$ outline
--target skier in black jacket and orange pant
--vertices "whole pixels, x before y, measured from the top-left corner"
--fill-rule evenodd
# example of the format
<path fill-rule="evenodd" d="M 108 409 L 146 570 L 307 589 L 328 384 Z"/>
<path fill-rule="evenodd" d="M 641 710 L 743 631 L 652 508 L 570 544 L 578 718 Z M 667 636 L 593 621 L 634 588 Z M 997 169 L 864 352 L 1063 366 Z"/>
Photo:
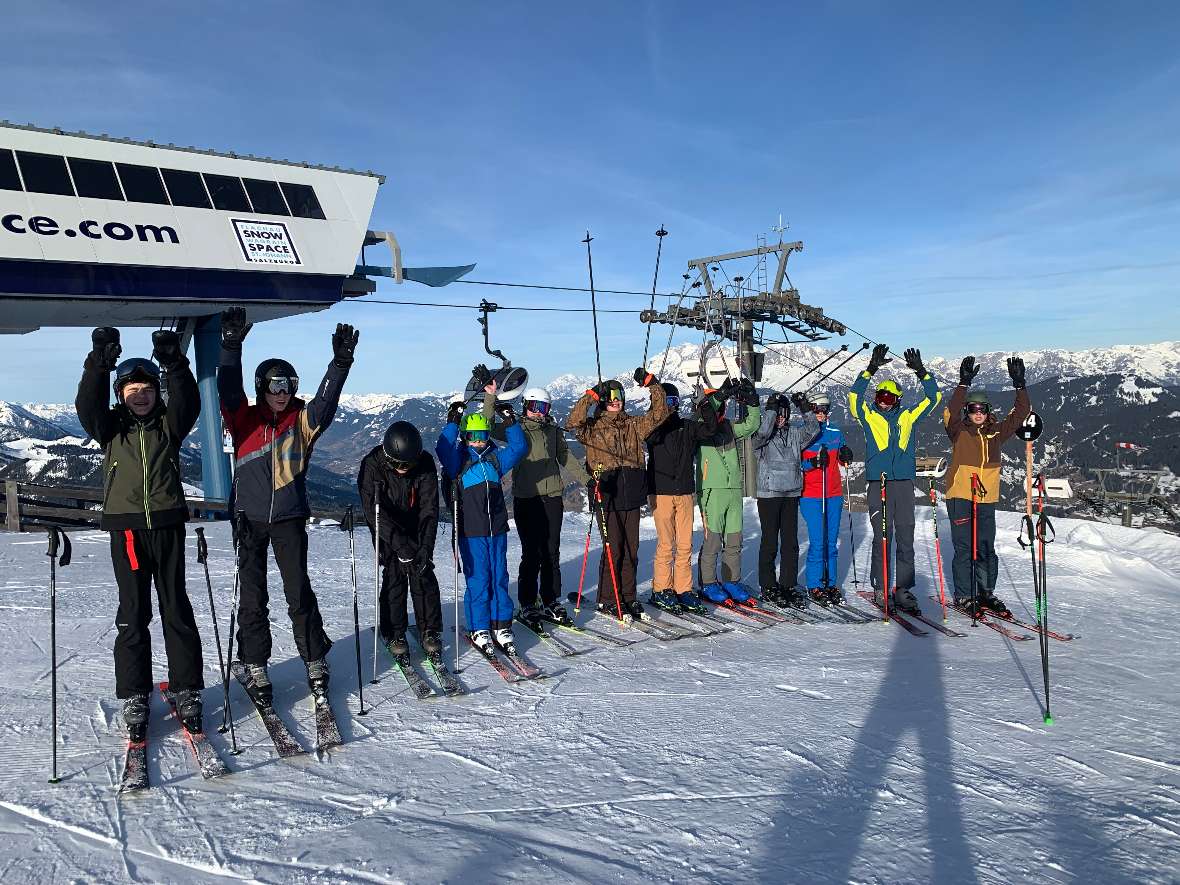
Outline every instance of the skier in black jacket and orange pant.
<path fill-rule="evenodd" d="M 379 635 L 395 657 L 408 653 L 406 598 L 408 586 L 423 647 L 431 655 L 441 651 L 442 620 L 440 594 L 433 559 L 439 512 L 438 476 L 434 458 L 424 450 L 420 432 L 409 422 L 397 421 L 387 429 L 382 444 L 372 449 L 361 462 L 357 482 L 362 505 L 372 536 L 376 539 L 374 524 L 380 523 L 380 562 L 384 569 L 380 590 Z M 379 522 L 375 510 L 380 503 Z"/>
<path fill-rule="evenodd" d="M 272 689 L 266 668 L 271 652 L 266 575 L 268 546 L 273 547 L 283 586 L 298 652 L 307 666 L 309 687 L 318 698 L 326 695 L 329 674 L 326 656 L 331 646 L 307 572 L 308 538 L 306 524 L 311 512 L 304 479 L 314 443 L 333 420 L 359 335 L 351 326 L 338 324 L 332 339 L 334 358 L 310 403 L 296 397 L 299 379 L 290 363 L 280 359 L 266 359 L 255 370 L 256 404 L 250 405 L 244 392 L 241 365 L 241 345 L 250 328 L 243 309 L 235 308 L 221 314 L 222 343 L 218 387 L 223 420 L 233 439 L 235 463 L 234 516 L 239 529 L 238 544 L 240 591 L 237 639 L 250 693 L 265 704 L 271 703 Z"/>
<path fill-rule="evenodd" d="M 151 589 L 154 577 L 168 662 L 170 687 L 186 729 L 201 732 L 202 646 L 185 585 L 184 548 L 188 513 L 180 476 L 179 449 L 197 421 L 200 405 L 198 388 L 175 332 L 164 330 L 153 333 L 154 358 L 167 371 L 168 403 L 162 401 L 160 372 L 155 363 L 138 357 L 118 362 L 121 349 L 118 329 L 103 327 L 92 331 L 93 350 L 87 357 L 75 404 L 82 427 L 104 450 L 104 495 L 100 528 L 110 532 L 112 559 L 119 595 L 114 652 L 117 698 L 124 700 L 123 717 L 131 730 L 147 723 L 152 679 L 152 658 L 149 626 L 152 616 Z M 110 407 L 108 387 L 113 369 L 116 406 Z"/>

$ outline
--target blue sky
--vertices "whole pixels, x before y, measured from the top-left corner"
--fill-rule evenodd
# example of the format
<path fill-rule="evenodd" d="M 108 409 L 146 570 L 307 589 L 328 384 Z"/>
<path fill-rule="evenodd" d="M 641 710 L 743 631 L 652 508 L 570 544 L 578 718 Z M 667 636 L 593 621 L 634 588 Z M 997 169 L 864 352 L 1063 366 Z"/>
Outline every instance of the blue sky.
<path fill-rule="evenodd" d="M 1151 342 L 1176 337 L 1180 324 L 1180 54 L 1180 5 L 1047 4 L 743 3 L 668 2 L 375 4 L 209 3 L 175 6 L 41 2 L 8 9 L 1 39 L 0 115 L 16 121 L 370 169 L 387 174 L 370 226 L 396 230 L 411 265 L 478 263 L 475 279 L 581 286 L 586 282 L 584 231 L 591 230 L 598 287 L 646 290 L 651 282 L 658 226 L 667 226 L 660 289 L 678 289 L 687 258 L 751 247 L 782 216 L 806 250 L 790 262 L 802 298 L 874 338 L 939 354 Z M 246 346 L 246 362 L 290 354 L 303 375 L 318 374 L 335 322 L 353 322 L 363 330 L 351 392 L 447 390 L 460 386 L 483 351 L 474 312 L 353 304 L 256 328 Z M 0 340 L 0 399 L 71 400 L 89 330 L 47 330 Z M 565 371 L 594 372 L 589 315 L 504 312 L 492 316 L 494 342 L 541 381 Z M 377 297 L 446 302 L 588 306 L 588 295 L 454 285 L 440 290 L 389 283 Z M 600 316 L 604 368 L 616 373 L 639 362 L 645 331 L 635 316 Z M 603 295 L 599 307 L 642 309 L 647 298 Z M 128 352 L 146 344 L 146 332 L 127 334 Z"/>

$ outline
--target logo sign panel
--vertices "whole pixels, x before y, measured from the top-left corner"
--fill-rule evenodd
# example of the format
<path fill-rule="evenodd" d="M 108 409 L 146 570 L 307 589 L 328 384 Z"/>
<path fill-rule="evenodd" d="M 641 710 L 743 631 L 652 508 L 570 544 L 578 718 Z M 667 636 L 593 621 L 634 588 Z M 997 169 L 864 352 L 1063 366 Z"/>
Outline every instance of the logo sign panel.
<path fill-rule="evenodd" d="M 233 226 L 247 262 L 253 263 L 301 266 L 302 263 L 287 227 L 284 223 L 278 222 L 231 219 Z"/>

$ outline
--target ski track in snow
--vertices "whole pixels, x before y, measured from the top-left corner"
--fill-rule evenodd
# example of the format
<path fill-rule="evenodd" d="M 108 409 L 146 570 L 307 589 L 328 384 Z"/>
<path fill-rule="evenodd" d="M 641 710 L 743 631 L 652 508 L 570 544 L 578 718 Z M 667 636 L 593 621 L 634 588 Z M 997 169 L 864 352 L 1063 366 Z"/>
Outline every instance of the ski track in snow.
<path fill-rule="evenodd" d="M 1055 725 L 1043 725 L 1039 643 L 1012 643 L 985 629 L 961 639 L 914 637 L 891 625 L 805 624 L 616 648 L 569 634 L 588 654 L 565 660 L 524 631 L 517 637 L 525 653 L 552 674 L 546 681 L 510 686 L 464 648 L 461 679 L 471 693 L 460 699 L 417 702 L 385 656 L 379 657 L 379 683 L 367 684 L 372 651 L 371 552 L 358 544 L 367 717 L 357 718 L 347 537 L 330 526 L 312 527 L 311 577 L 334 640 L 332 698 L 346 743 L 320 762 L 312 754 L 281 761 L 239 686 L 231 686 L 240 756 L 229 756 L 229 738 L 216 732 L 222 700 L 202 571 L 190 556 L 187 582 L 204 641 L 208 735 L 234 774 L 203 782 L 176 724 L 155 696 L 149 738 L 150 791 L 116 798 L 124 742 L 111 671 L 115 593 L 105 549 L 106 535 L 80 531 L 74 564 L 58 572 L 59 785 L 49 785 L 47 570 L 43 537 L 0 535 L 0 630 L 6 654 L 0 722 L 6 765 L 0 776 L 0 880 L 6 883 L 62 881 L 449 882 L 603 882 L 1174 882 L 1180 865 L 1180 721 L 1175 684 L 1180 656 L 1172 626 L 1180 616 L 1180 543 L 1166 535 L 1061 519 L 1049 557 L 1050 626 L 1081 638 L 1049 643 Z M 270 575 L 276 705 L 305 749 L 315 743 L 312 709 L 272 565 Z M 1033 597 L 1027 555 L 1016 542 L 1019 514 L 1000 513 L 997 546 L 1003 564 L 998 591 L 1018 615 L 1032 615 Z M 226 525 L 209 524 L 210 568 L 225 641 L 233 569 Z M 568 513 L 563 541 L 565 586 L 576 586 L 587 516 Z M 937 591 L 929 522 L 918 517 L 916 537 L 919 600 Z M 437 554 L 448 628 L 453 617 L 449 548 L 444 525 Z M 641 526 L 641 597 L 649 590 L 654 528 L 649 518 Z M 749 501 L 743 565 L 749 581 L 756 570 L 757 517 Z M 855 515 L 858 571 L 866 574 L 871 533 L 863 514 Z M 158 618 L 152 625 L 156 679 L 167 675 Z M 846 523 L 842 528 L 840 581 L 850 581 Z M 509 572 L 515 574 L 520 551 L 511 535 Z M 944 518 L 944 568 L 953 555 Z"/>

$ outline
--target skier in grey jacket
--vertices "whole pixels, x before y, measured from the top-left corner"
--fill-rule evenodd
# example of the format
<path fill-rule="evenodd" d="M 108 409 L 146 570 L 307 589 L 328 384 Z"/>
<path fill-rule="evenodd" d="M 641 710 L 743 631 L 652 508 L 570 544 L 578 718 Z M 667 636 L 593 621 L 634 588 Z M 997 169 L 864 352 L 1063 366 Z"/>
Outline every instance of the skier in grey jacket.
<path fill-rule="evenodd" d="M 784 394 L 772 394 L 768 399 L 759 429 L 752 438 L 758 465 L 757 500 L 761 531 L 759 554 L 759 581 L 763 597 L 781 604 L 804 604 L 805 599 L 797 589 L 799 552 L 797 531 L 799 503 L 802 487 L 800 454 L 806 443 L 802 427 L 789 422 L 790 402 Z M 778 580 L 775 579 L 775 557 L 779 560 Z"/>

